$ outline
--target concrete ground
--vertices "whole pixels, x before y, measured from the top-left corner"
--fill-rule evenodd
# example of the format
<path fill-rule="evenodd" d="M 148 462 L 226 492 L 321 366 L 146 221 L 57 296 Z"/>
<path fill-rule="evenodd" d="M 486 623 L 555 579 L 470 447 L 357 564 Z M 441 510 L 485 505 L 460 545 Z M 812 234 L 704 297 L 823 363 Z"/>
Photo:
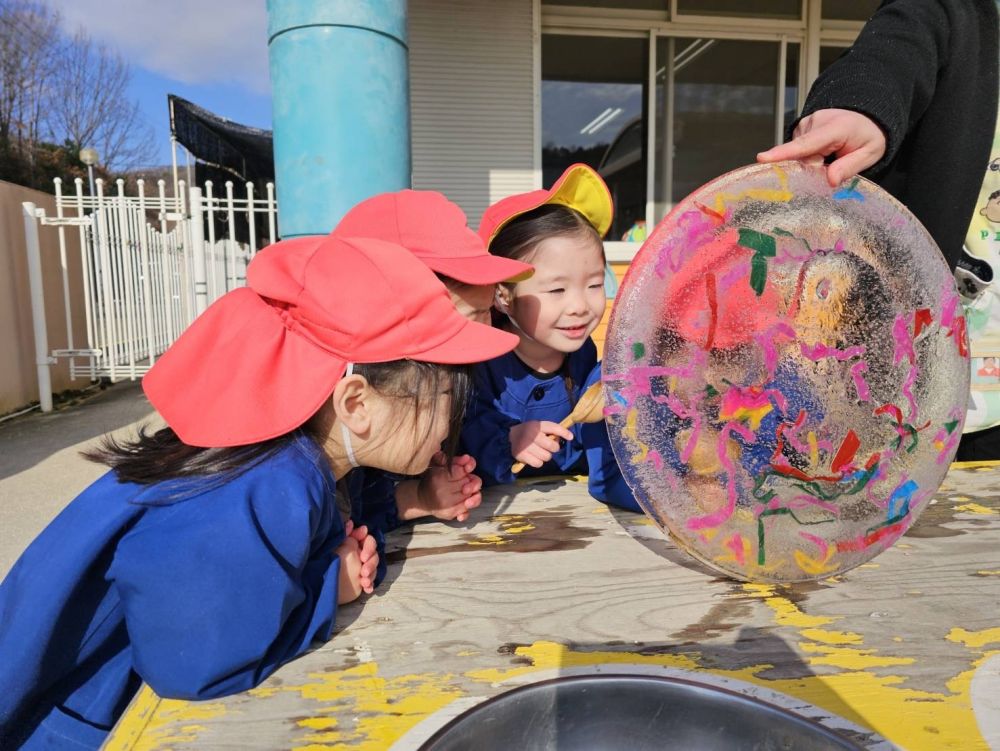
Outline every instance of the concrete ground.
<path fill-rule="evenodd" d="M 60 510 L 80 492 L 104 472 L 105 468 L 81 458 L 80 452 L 96 445 L 104 434 L 126 435 L 139 422 L 154 419 L 155 415 L 137 381 L 119 383 L 105 390 L 88 394 L 79 401 L 45 415 L 36 411 L 0 423 L 0 579 L 4 576 L 24 549 Z"/>

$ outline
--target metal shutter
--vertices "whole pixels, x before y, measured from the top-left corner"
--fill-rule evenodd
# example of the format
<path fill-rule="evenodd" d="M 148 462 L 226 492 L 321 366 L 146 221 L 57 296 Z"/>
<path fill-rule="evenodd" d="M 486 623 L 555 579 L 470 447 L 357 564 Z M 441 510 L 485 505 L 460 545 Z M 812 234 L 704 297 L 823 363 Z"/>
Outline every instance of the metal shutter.
<path fill-rule="evenodd" d="M 540 185 L 535 129 L 535 44 L 537 3 L 533 0 L 409 0 L 409 47 L 413 188 L 439 190 L 462 207 L 474 229 L 488 204 L 513 193 L 531 190 Z"/>

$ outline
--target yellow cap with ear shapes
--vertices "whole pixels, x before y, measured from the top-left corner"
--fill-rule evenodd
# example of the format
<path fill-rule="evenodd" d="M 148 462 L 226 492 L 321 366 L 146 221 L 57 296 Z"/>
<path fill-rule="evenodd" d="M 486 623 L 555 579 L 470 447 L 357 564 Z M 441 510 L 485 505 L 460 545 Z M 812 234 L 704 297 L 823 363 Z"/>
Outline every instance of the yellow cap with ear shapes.
<path fill-rule="evenodd" d="M 584 216 L 603 239 L 611 226 L 614 210 L 610 192 L 600 175 L 587 164 L 577 163 L 568 167 L 549 189 L 533 191 L 508 197 L 490 206 L 484 213 L 478 232 L 484 243 L 488 246 L 503 227 L 518 216 L 547 204 L 559 204 L 574 209 Z"/>

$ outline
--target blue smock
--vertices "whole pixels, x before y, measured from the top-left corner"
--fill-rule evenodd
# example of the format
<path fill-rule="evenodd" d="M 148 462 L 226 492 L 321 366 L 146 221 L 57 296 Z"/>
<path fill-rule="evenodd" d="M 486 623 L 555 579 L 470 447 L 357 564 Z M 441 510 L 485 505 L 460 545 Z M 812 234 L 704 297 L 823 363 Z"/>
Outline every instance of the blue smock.
<path fill-rule="evenodd" d="M 589 338 L 580 349 L 567 355 L 565 368 L 572 380 L 572 403 L 562 374 L 541 374 L 531 369 L 512 352 L 475 366 L 474 392 L 461 433 L 463 449 L 477 460 L 476 472 L 487 486 L 514 482 L 515 476 L 510 470 L 513 463 L 509 432 L 514 425 L 533 420 L 559 422 L 568 416 L 585 389 L 601 379 L 595 343 Z M 589 493 L 600 501 L 634 511 L 641 511 L 622 475 L 612 450 L 604 422 L 573 425 L 574 440 L 565 442 L 551 460 L 538 469 L 526 465 L 520 476 L 564 474 L 587 474 Z"/>
<path fill-rule="evenodd" d="M 300 434 L 276 452 L 238 475 L 176 480 L 147 485 L 120 482 L 111 470 L 76 498 L 29 546 L 0 586 L 0 748 L 97 749 L 144 680 L 161 697 L 199 700 L 236 693 L 256 686 L 283 663 L 305 652 L 314 640 L 328 640 L 335 620 L 340 562 L 334 551 L 344 538 L 344 527 L 336 504 L 334 475 L 315 442 Z"/>

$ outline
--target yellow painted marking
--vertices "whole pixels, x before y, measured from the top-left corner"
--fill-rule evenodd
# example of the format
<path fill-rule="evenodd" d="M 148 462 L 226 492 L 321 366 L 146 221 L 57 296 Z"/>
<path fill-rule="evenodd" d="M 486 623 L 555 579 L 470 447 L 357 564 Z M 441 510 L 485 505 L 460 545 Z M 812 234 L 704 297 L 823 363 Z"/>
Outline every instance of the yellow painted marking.
<path fill-rule="evenodd" d="M 970 648 L 976 648 L 981 647 L 987 644 L 1000 642 L 1000 628 L 992 628 L 979 631 L 969 631 L 959 627 L 954 627 L 946 637 L 949 641 L 960 643 Z"/>
<path fill-rule="evenodd" d="M 501 535 L 492 534 L 490 535 L 481 535 L 474 540 L 467 543 L 467 544 L 475 546 L 485 546 L 490 545 L 499 546 L 511 544 L 513 541 L 506 539 Z"/>
<path fill-rule="evenodd" d="M 144 685 L 128 711 L 104 746 L 105 751 L 157 751 L 195 742 L 205 729 L 202 722 L 224 716 L 226 712 L 225 706 L 217 702 L 192 702 L 159 698 L 149 687 Z"/>
<path fill-rule="evenodd" d="M 809 448 L 810 464 L 814 467 L 818 466 L 819 462 L 818 449 L 818 441 L 814 431 L 809 431 L 807 435 L 808 446 Z"/>
<path fill-rule="evenodd" d="M 982 576 L 1000 576 L 1000 570 L 981 570 L 976 572 L 977 575 Z"/>
<path fill-rule="evenodd" d="M 716 194 L 714 208 L 717 213 L 724 214 L 726 202 L 742 200 L 744 198 L 751 198 L 779 202 L 789 202 L 794 195 L 788 190 L 788 180 L 787 175 L 780 167 L 774 166 L 774 171 L 781 187 L 780 189 L 749 189 L 736 194 L 720 192 Z"/>
<path fill-rule="evenodd" d="M 628 522 L 629 526 L 651 526 L 655 527 L 657 526 L 653 520 L 648 517 L 644 516 L 639 518 L 631 519 Z"/>
<path fill-rule="evenodd" d="M 988 470 L 996 467 L 1000 467 L 1000 460 L 983 460 L 981 461 L 976 461 L 954 462 L 950 465 L 950 468 L 955 469 L 963 469 Z"/>
<path fill-rule="evenodd" d="M 776 595 L 775 585 L 746 583 L 742 588 L 749 596 L 760 598 L 774 611 L 775 618 L 779 625 L 802 629 L 809 628 L 815 629 L 835 622 L 836 618 L 823 616 L 811 616 L 804 613 L 788 599 Z"/>
<path fill-rule="evenodd" d="M 973 500 L 970 497 L 961 495 L 951 496 L 950 500 L 961 503 Z"/>
<path fill-rule="evenodd" d="M 868 562 L 858 566 L 859 569 L 874 568 L 879 568 L 880 564 L 872 562 Z"/>
<path fill-rule="evenodd" d="M 621 663 L 653 665 L 705 672 L 757 685 L 804 700 L 861 726 L 870 728 L 909 751 L 939 751 L 944 748 L 959 751 L 990 751 L 977 728 L 969 697 L 972 669 L 947 682 L 947 694 L 904 688 L 905 678 L 897 675 L 878 675 L 863 667 L 852 667 L 837 672 L 783 679 L 767 679 L 760 676 L 774 666 L 761 664 L 733 670 L 702 667 L 702 654 L 696 651 L 671 655 L 647 655 L 625 652 L 575 652 L 562 645 L 549 642 L 537 642 L 531 645 L 517 648 L 514 654 L 531 660 L 531 666 L 475 671 L 465 674 L 470 678 L 495 685 L 536 671 Z M 889 664 L 886 658 L 879 658 L 872 651 L 861 657 L 853 655 L 844 658 L 847 663 L 857 665 L 866 658 L 869 663 Z M 836 656 L 814 658 L 835 669 Z"/>
<path fill-rule="evenodd" d="M 382 751 L 408 732 L 416 724 L 466 693 L 452 684 L 452 674 L 413 674 L 390 678 L 382 678 L 377 663 L 369 662 L 340 670 L 309 674 L 310 682 L 300 685 L 263 686 L 252 691 L 253 696 L 268 697 L 285 693 L 294 694 L 310 701 L 312 720 L 334 719 L 334 725 L 314 725 L 303 730 L 312 730 L 293 742 L 293 751 L 327 751 L 332 748 L 348 748 L 360 751 Z M 346 715 L 357 719 L 350 725 L 337 725 L 333 715 Z"/>
<path fill-rule="evenodd" d="M 152 718 L 155 711 L 161 700 L 145 683 L 141 688 L 109 738 L 104 747 L 108 751 L 125 751 L 133 749 Z"/>
<path fill-rule="evenodd" d="M 517 648 L 514 653 L 531 664 L 467 672 L 467 679 L 495 685 L 538 671 L 597 665 L 633 663 L 705 672 L 746 682 L 801 699 L 864 727 L 870 728 L 909 751 L 990 751 L 978 731 L 971 705 L 970 688 L 974 667 L 999 650 L 976 655 L 969 667 L 947 682 L 946 691 L 936 692 L 906 688 L 903 676 L 877 674 L 872 670 L 916 662 L 912 657 L 879 655 L 876 650 L 838 646 L 846 643 L 861 644 L 860 635 L 821 629 L 838 618 L 805 614 L 771 585 L 746 584 L 744 594 L 759 598 L 771 609 L 778 624 L 798 629 L 807 641 L 802 646 L 809 668 L 820 668 L 815 674 L 783 679 L 762 678 L 774 665 L 763 663 L 732 670 L 705 667 L 700 651 L 654 655 L 623 651 L 576 651 L 548 640 Z M 369 751 L 387 748 L 421 721 L 467 693 L 455 686 L 452 674 L 417 674 L 388 679 L 380 676 L 378 664 L 370 662 L 337 671 L 309 674 L 309 684 L 259 687 L 250 693 L 263 698 L 289 692 L 314 702 L 311 717 L 298 723 L 304 735 L 295 740 L 294 751 L 317 751 L 335 748 Z M 107 747 L 110 751 L 167 749 L 196 739 L 198 726 L 183 727 L 180 733 L 157 733 L 166 724 L 213 715 L 212 705 L 159 701 L 146 688 L 126 718 L 142 725 L 140 703 L 154 709 L 160 704 L 154 721 L 145 723 L 141 746 L 122 744 L 122 732 L 128 727 L 125 721 Z M 1000 629 L 972 632 L 954 629 L 948 638 L 974 648 L 1000 640 Z M 334 715 L 355 718 L 351 726 L 338 724 Z"/>
<path fill-rule="evenodd" d="M 497 522 L 504 533 L 511 534 L 520 534 L 535 529 L 535 525 L 530 522 L 527 516 L 510 514 L 506 515 L 499 515 L 492 517 L 492 520 Z"/>
<path fill-rule="evenodd" d="M 824 665 L 852 670 L 865 670 L 877 667 L 886 667 L 913 664 L 917 660 L 909 657 L 891 657 L 877 655 L 874 650 L 867 650 L 844 647 L 833 647 L 806 642 L 799 645 L 805 653 L 820 655 L 808 660 L 810 666 Z"/>
<path fill-rule="evenodd" d="M 806 614 L 787 598 L 778 595 L 773 585 L 746 584 L 742 587 L 748 595 L 761 598 L 772 610 L 778 624 L 799 629 L 800 636 L 813 641 L 798 643 L 803 652 L 816 656 L 806 659 L 810 667 L 825 666 L 844 670 L 831 675 L 816 675 L 815 680 L 831 690 L 844 702 L 851 698 L 850 708 L 863 715 L 859 724 L 869 727 L 910 751 L 950 748 L 986 751 L 987 747 L 978 730 L 970 699 L 971 676 L 976 665 L 990 655 L 984 652 L 969 668 L 947 682 L 948 694 L 909 690 L 900 686 L 905 680 L 902 676 L 875 676 L 873 669 L 912 664 L 918 662 L 914 657 L 879 655 L 876 650 L 820 644 L 861 644 L 862 640 L 858 634 L 831 631 L 822 627 L 840 619 Z M 948 638 L 974 648 L 1000 640 L 1000 628 L 976 632 L 953 629 Z M 809 699 L 813 678 L 806 678 L 799 689 L 787 692 L 825 707 L 822 697 Z M 779 680 L 767 685 L 780 691 Z M 867 687 L 862 691 L 855 681 L 863 681 Z M 893 641 L 901 643 L 902 639 L 896 636 Z M 853 719 L 840 710 L 842 716 Z"/>
<path fill-rule="evenodd" d="M 1000 514 L 1000 511 L 983 506 L 977 503 L 968 503 L 954 507 L 955 511 L 970 513 L 980 515 L 995 515 Z"/>
<path fill-rule="evenodd" d="M 516 656 L 529 658 L 532 664 L 521 667 L 494 669 L 487 669 L 468 672 L 466 676 L 474 680 L 492 684 L 499 683 L 543 669 L 566 668 L 588 666 L 598 664 L 638 663 L 664 666 L 688 670 L 698 669 L 697 653 L 666 655 L 642 656 L 635 653 L 606 651 L 596 652 L 575 652 L 565 645 L 546 641 L 540 641 L 528 646 L 518 647 L 515 651 Z"/>
<path fill-rule="evenodd" d="M 838 645 L 861 644 L 863 641 L 863 637 L 857 633 L 845 631 L 838 631 L 826 629 L 807 629 L 801 629 L 801 635 L 806 638 L 814 641 L 832 645 Z"/>

